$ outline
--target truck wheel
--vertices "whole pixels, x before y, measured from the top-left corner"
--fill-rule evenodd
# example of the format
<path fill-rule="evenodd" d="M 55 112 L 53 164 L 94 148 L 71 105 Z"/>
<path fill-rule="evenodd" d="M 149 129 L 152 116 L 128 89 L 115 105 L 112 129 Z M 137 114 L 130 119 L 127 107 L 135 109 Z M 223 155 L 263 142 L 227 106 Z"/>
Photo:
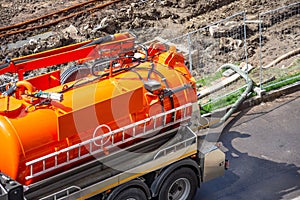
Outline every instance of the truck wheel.
<path fill-rule="evenodd" d="M 197 187 L 197 176 L 192 169 L 188 168 L 182 168 L 175 171 L 168 176 L 164 182 L 160 190 L 158 197 L 159 200 L 192 200 L 196 191 Z"/>
<path fill-rule="evenodd" d="M 114 200 L 147 200 L 146 194 L 141 189 L 135 188 L 128 188 L 130 189 L 126 189 L 122 191 L 118 194 Z"/>

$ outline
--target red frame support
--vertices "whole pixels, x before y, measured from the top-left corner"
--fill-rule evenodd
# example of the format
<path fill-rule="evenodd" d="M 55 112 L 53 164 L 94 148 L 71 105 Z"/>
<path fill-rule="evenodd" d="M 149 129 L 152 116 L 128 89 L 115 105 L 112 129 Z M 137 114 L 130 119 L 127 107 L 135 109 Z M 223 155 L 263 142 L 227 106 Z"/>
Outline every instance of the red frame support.
<path fill-rule="evenodd" d="M 17 73 L 18 75 L 19 81 L 24 79 L 24 72 L 47 67 L 70 62 L 75 61 L 80 63 L 100 58 L 105 58 L 114 57 L 119 55 L 133 50 L 134 48 L 135 37 L 128 33 L 124 33 L 122 34 L 117 34 L 113 35 L 112 41 L 100 44 L 95 44 L 88 46 L 89 43 L 93 42 L 92 40 L 55 49 L 46 51 L 39 53 L 26 56 L 18 58 L 12 59 L 7 67 L 0 69 L 0 74 L 8 73 Z"/>

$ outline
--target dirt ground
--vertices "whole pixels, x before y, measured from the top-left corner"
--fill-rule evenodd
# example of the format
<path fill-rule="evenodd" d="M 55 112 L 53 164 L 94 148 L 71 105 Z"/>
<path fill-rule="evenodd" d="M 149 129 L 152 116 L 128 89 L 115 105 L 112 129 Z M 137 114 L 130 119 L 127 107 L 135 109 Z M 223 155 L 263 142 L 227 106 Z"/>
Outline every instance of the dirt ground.
<path fill-rule="evenodd" d="M 47 49 L 102 36 L 129 29 L 153 28 L 153 27 L 170 30 L 170 34 L 179 35 L 198 29 L 214 22 L 245 10 L 249 19 L 258 19 L 259 13 L 297 2 L 296 0 L 283 0 L 279 1 L 257 0 L 210 0 L 206 1 L 202 0 L 137 0 L 131 1 L 125 0 L 102 9 L 80 15 L 73 18 L 48 27 L 20 34 L 0 38 L 0 61 L 8 57 L 13 58 L 33 53 Z M 6 26 L 11 25 L 59 10 L 86 1 L 82 0 L 2 0 L 0 6 L 0 28 Z M 249 43 L 247 48 L 249 55 L 249 59 L 252 65 L 258 65 L 259 55 L 259 42 L 257 25 L 254 25 L 248 36 Z M 55 33 L 44 41 L 36 41 L 31 44 L 23 44 L 10 49 L 7 45 L 27 38 L 39 34 L 49 32 Z M 265 47 L 271 47 L 277 44 L 277 41 L 269 40 Z M 273 52 L 274 58 L 281 52 Z M 107 1 L 95 1 L 100 4 Z"/>

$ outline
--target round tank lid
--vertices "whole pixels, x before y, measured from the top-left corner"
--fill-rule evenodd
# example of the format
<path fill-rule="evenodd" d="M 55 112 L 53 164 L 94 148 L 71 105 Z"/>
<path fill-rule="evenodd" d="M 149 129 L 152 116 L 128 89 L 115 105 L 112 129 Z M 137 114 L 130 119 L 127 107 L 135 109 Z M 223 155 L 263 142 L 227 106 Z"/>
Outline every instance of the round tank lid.
<path fill-rule="evenodd" d="M 22 108 L 22 101 L 14 98 L 12 97 L 6 97 L 0 100 L 0 114 L 5 115 L 12 115 L 19 114 Z"/>

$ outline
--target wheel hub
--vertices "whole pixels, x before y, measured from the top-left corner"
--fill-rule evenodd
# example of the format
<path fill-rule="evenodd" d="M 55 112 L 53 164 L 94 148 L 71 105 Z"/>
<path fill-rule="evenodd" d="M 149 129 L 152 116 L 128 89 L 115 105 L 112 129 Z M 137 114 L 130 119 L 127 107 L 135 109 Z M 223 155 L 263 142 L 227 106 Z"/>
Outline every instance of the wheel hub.
<path fill-rule="evenodd" d="M 181 179 L 177 179 L 171 186 L 168 192 L 168 200 L 186 200 L 189 195 L 191 188 L 190 182 L 185 178 L 179 178 Z"/>

